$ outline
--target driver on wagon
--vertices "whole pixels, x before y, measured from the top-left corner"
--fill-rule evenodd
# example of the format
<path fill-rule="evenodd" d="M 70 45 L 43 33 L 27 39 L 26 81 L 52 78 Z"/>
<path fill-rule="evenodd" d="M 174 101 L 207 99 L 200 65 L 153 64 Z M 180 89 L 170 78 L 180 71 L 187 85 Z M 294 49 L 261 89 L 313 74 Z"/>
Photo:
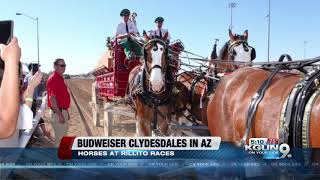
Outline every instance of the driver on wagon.
<path fill-rule="evenodd" d="M 129 59 L 142 56 L 142 53 L 141 48 L 137 42 L 132 39 L 132 37 L 135 37 L 139 35 L 138 29 L 134 23 L 130 21 L 129 20 L 130 11 L 127 9 L 123 9 L 120 13 L 120 15 L 123 19 L 123 21 L 118 24 L 116 31 L 116 39 L 117 37 L 119 43 L 124 49 L 124 51 L 127 57 L 127 59 Z"/>
<path fill-rule="evenodd" d="M 166 32 L 167 34 L 168 32 L 167 42 L 169 43 L 170 38 L 171 38 L 169 33 L 167 29 L 162 28 L 164 20 L 164 18 L 162 17 L 157 17 L 154 22 L 156 23 L 156 29 L 152 30 L 151 29 L 150 36 L 153 37 L 162 39 Z"/>

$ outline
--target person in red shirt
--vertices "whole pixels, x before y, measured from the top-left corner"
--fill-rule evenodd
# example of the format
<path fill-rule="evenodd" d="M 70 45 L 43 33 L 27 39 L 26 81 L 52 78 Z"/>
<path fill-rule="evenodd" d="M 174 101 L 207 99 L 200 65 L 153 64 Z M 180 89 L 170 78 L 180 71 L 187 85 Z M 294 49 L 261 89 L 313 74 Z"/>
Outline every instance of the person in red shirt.
<path fill-rule="evenodd" d="M 68 124 L 67 122 L 70 118 L 68 110 L 70 106 L 70 95 L 68 89 L 66 85 L 63 76 L 64 71 L 65 73 L 66 65 L 64 59 L 60 58 L 59 58 L 54 61 L 54 70 L 55 70 L 49 77 L 47 83 L 48 102 L 48 106 L 51 110 L 51 123 L 55 133 L 55 147 L 58 147 L 60 143 L 62 137 L 67 135 Z"/>

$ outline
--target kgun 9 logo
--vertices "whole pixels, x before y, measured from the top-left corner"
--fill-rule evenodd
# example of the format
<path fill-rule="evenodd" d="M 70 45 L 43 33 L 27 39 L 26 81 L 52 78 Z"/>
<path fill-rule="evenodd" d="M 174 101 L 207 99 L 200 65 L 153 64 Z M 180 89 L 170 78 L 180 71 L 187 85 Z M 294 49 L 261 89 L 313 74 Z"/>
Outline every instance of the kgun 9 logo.
<path fill-rule="evenodd" d="M 272 138 L 250 138 L 249 143 L 249 145 L 245 145 L 245 150 L 248 151 L 249 154 L 258 154 L 263 155 L 263 158 L 266 159 L 279 159 L 286 158 L 286 157 L 290 158 L 293 156 L 290 154 L 290 149 L 289 145 L 285 143 L 279 144 L 279 143 L 278 139 Z"/>

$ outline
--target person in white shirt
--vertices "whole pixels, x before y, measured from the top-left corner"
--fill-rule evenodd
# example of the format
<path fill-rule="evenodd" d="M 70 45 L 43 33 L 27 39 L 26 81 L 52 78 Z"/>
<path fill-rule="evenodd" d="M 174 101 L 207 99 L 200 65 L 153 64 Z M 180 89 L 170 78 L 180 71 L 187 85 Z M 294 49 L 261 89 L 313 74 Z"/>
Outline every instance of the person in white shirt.
<path fill-rule="evenodd" d="M 32 124 L 33 113 L 30 108 L 32 107 L 34 89 L 38 86 L 42 78 L 42 74 L 39 70 L 31 79 L 27 88 L 21 97 L 19 91 L 19 67 L 21 55 L 21 50 L 18 43 L 17 39 L 14 37 L 8 45 L 0 44 L 1 59 L 3 59 L 4 66 L 0 68 L 0 132 L 0 147 L 16 147 L 17 143 L 18 135 L 19 134 L 17 129 L 26 129 L 31 128 Z"/>
<path fill-rule="evenodd" d="M 131 59 L 133 58 L 142 56 L 142 53 L 140 45 L 135 41 L 134 42 L 133 38 L 139 36 L 139 32 L 135 24 L 129 20 L 130 11 L 127 9 L 123 9 L 120 14 L 120 15 L 123 19 L 123 22 L 119 23 L 116 30 L 116 39 L 117 37 L 119 43 L 124 49 L 127 59 Z"/>
<path fill-rule="evenodd" d="M 171 38 L 171 37 L 167 29 L 162 28 L 164 20 L 164 18 L 162 17 L 158 17 L 155 19 L 156 27 L 157 25 L 156 29 L 152 30 L 150 33 L 150 37 L 154 38 L 158 38 L 163 39 L 165 35 L 165 33 L 168 33 L 166 40 L 167 40 L 167 43 L 169 43 L 169 41 Z"/>
<path fill-rule="evenodd" d="M 33 100 L 32 96 L 33 96 L 35 88 L 40 84 L 43 75 L 42 75 L 41 71 L 39 71 L 32 76 L 26 89 L 21 96 L 21 99 L 19 108 L 17 121 L 13 134 L 8 137 L 4 138 L 0 138 L 0 148 L 7 147 L 18 147 L 19 130 L 22 129 L 31 129 L 33 125 L 32 125 L 34 114 L 31 109 Z"/>

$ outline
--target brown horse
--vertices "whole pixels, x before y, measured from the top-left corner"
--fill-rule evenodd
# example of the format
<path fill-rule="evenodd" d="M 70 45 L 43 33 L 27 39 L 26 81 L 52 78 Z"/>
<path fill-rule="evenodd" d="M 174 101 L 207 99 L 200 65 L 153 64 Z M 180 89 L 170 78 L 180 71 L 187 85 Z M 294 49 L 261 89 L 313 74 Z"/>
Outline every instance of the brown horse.
<path fill-rule="evenodd" d="M 245 67 L 234 72 L 221 80 L 208 104 L 207 113 L 209 128 L 212 136 L 221 136 L 222 141 L 234 142 L 236 144 L 248 142 L 248 139 L 252 137 L 271 138 L 277 138 L 281 142 L 285 142 L 297 147 L 320 147 L 320 140 L 319 136 L 320 126 L 320 113 L 319 80 L 319 69 L 317 77 L 314 75 L 307 78 L 300 73 L 291 73 L 282 71 L 275 74 L 265 92 L 263 97 L 257 92 L 271 75 L 270 70 L 250 67 Z M 253 117 L 251 127 L 248 121 L 248 117 L 251 113 L 249 107 L 255 99 L 259 98 L 260 95 L 262 99 Z M 305 88 L 309 82 L 311 88 L 305 91 L 298 89 Z M 248 132 L 248 137 L 244 136 L 246 131 Z"/>
<path fill-rule="evenodd" d="M 183 116 L 195 124 L 202 124 L 207 125 L 206 109 L 208 101 L 208 97 L 207 80 L 204 76 L 198 75 L 193 72 L 185 72 L 180 74 L 177 78 L 176 86 L 179 91 L 175 107 L 175 111 L 177 118 L 183 117 Z"/>
<path fill-rule="evenodd" d="M 207 75 L 212 76 L 209 78 L 203 74 L 199 74 L 199 72 L 192 71 L 181 73 L 177 78 L 177 85 L 179 90 L 178 99 L 176 104 L 176 108 L 178 113 L 177 116 L 181 118 L 183 111 L 188 111 L 189 117 L 188 117 L 191 121 L 196 122 L 196 120 L 199 120 L 201 124 L 207 125 L 207 105 L 211 94 L 213 93 L 218 81 L 213 77 L 215 69 L 208 69 Z M 237 60 L 250 61 L 255 58 L 255 50 L 247 44 L 248 36 L 248 31 L 246 30 L 242 36 L 240 35 L 232 34 L 231 30 L 229 30 L 229 36 L 230 40 L 226 43 L 220 51 L 219 55 L 218 60 L 222 61 L 232 61 Z M 215 64 L 216 72 L 220 73 L 228 71 L 234 71 L 235 67 L 231 64 L 224 64 L 217 62 L 217 59 L 212 59 L 216 61 L 210 63 Z M 211 58 L 218 58 L 213 54 L 216 54 L 216 40 L 213 51 L 211 54 Z M 233 51 L 233 54 L 229 53 Z"/>
<path fill-rule="evenodd" d="M 129 81 L 127 95 L 132 99 L 136 113 L 136 130 L 138 136 L 150 136 L 155 129 L 163 135 L 167 133 L 171 110 L 172 87 L 173 81 L 172 71 L 168 63 L 168 49 L 164 39 L 149 39 L 145 34 L 147 42 L 143 47 L 144 55 L 144 60 L 142 65 L 135 68 L 129 73 Z M 167 35 L 163 36 L 167 38 Z"/>
<path fill-rule="evenodd" d="M 230 40 L 224 44 L 224 45 L 219 52 L 219 55 L 217 60 L 226 61 L 250 62 L 255 59 L 256 56 L 255 49 L 248 44 L 248 38 L 249 34 L 247 29 L 244 31 L 243 35 L 233 34 L 231 30 L 229 28 L 229 36 Z M 212 63 L 215 64 L 216 71 L 219 73 L 232 72 L 237 69 L 239 68 L 239 66 L 235 64 L 231 63 Z"/>

